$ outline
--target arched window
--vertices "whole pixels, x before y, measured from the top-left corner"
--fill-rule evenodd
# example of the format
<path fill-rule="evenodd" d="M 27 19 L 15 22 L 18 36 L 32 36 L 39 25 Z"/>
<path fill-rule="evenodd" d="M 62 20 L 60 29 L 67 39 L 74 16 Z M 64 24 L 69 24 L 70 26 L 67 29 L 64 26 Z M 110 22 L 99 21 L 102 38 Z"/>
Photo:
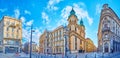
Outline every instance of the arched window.
<path fill-rule="evenodd" d="M 106 42 L 104 45 L 104 52 L 109 52 L 109 44 Z"/>
<path fill-rule="evenodd" d="M 71 30 L 75 30 L 75 26 L 73 24 L 71 27 Z"/>
<path fill-rule="evenodd" d="M 77 31 L 77 28 L 75 26 L 75 31 Z"/>

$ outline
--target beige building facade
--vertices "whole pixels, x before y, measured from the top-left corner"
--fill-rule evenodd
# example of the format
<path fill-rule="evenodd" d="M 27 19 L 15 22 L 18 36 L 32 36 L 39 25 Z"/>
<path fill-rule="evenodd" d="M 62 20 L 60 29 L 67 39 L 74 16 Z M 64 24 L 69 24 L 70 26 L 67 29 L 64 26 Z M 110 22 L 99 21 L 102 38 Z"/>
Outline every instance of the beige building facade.
<path fill-rule="evenodd" d="M 116 14 L 108 5 L 109 4 L 104 4 L 101 12 L 100 20 L 98 32 L 98 51 L 107 53 L 114 52 L 120 52 L 120 20 L 118 16 Z"/>
<path fill-rule="evenodd" d="M 44 32 L 40 37 L 40 46 L 39 50 L 40 48 L 40 53 L 50 54 L 53 53 L 51 54 L 55 54 L 58 53 L 56 54 L 64 53 L 64 46 L 65 46 L 63 34 L 64 29 L 63 31 L 63 26 L 59 26 L 59 27 L 52 31 L 53 32 L 46 30 Z"/>
<path fill-rule="evenodd" d="M 74 10 L 72 7 L 72 9 L 69 16 L 67 20 L 68 21 L 68 25 L 64 26 L 60 26 L 55 29 L 52 31 L 45 30 L 44 32 L 40 37 L 39 43 L 40 43 L 39 47 L 39 51 L 40 53 L 49 54 L 49 53 L 52 54 L 50 53 L 55 54 L 64 54 L 69 51 L 69 53 L 73 53 L 86 52 L 85 49 L 86 51 L 85 47 L 86 45 L 85 41 L 86 43 L 85 34 L 85 27 L 83 22 L 82 19 L 80 21 L 78 25 L 78 20 L 79 20 L 76 15 Z"/>
<path fill-rule="evenodd" d="M 21 46 L 22 40 L 21 42 L 22 38 L 22 25 L 21 21 L 14 18 L 12 18 L 8 16 L 4 16 L 0 22 L 0 51 L 4 53 L 11 53 L 20 52 L 22 45 Z"/>

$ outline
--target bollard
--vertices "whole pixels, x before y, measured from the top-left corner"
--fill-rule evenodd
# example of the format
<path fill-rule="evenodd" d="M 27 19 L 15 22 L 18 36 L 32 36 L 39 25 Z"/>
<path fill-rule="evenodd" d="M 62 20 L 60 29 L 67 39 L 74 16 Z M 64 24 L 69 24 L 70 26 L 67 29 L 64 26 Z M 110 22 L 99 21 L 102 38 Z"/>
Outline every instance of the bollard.
<path fill-rule="evenodd" d="M 104 52 L 102 55 L 102 58 L 104 58 Z"/>
<path fill-rule="evenodd" d="M 76 53 L 76 58 L 77 58 L 77 54 Z"/>
<path fill-rule="evenodd" d="M 95 58 L 96 58 L 96 54 L 95 53 Z"/>
<path fill-rule="evenodd" d="M 42 54 L 41 57 L 42 58 Z"/>
<path fill-rule="evenodd" d="M 85 58 L 87 58 L 87 54 L 86 53 Z"/>

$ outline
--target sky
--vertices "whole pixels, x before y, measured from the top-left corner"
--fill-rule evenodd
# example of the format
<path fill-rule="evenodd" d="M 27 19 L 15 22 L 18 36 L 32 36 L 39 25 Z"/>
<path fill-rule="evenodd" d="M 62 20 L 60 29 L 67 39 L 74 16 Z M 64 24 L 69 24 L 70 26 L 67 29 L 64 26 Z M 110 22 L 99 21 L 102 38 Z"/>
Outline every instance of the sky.
<path fill-rule="evenodd" d="M 22 42 L 24 43 L 29 41 L 30 37 L 30 27 L 27 26 L 33 25 L 33 30 L 36 32 L 33 32 L 33 41 L 37 43 L 39 46 L 39 39 L 40 35 L 44 32 L 45 29 L 51 30 L 51 31 L 58 27 L 58 26 L 68 24 L 67 19 L 69 15 L 72 8 L 74 9 L 79 20 L 82 18 L 85 26 L 86 38 L 90 38 L 94 43 L 97 47 L 98 45 L 97 35 L 100 18 L 100 14 L 102 7 L 103 4 L 107 3 L 114 11 L 118 16 L 119 17 L 120 17 L 120 13 L 119 0 L 89 0 L 90 1 L 86 0 L 0 0 L 0 20 L 1 20 L 3 16 L 9 16 L 14 18 L 21 19 L 23 24 L 22 27 L 22 37 L 23 35 Z"/>

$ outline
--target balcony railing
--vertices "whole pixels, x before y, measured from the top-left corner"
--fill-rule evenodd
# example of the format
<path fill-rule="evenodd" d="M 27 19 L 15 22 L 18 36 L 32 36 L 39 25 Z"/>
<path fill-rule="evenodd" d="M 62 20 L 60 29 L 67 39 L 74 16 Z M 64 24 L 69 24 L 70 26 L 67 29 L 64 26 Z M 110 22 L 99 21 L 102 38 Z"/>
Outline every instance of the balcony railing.
<path fill-rule="evenodd" d="M 8 43 L 4 43 L 4 45 L 22 45 L 19 43 L 13 43 L 15 44 Z"/>
<path fill-rule="evenodd" d="M 104 27 L 102 30 L 103 31 L 101 32 L 110 31 L 110 27 Z"/>

